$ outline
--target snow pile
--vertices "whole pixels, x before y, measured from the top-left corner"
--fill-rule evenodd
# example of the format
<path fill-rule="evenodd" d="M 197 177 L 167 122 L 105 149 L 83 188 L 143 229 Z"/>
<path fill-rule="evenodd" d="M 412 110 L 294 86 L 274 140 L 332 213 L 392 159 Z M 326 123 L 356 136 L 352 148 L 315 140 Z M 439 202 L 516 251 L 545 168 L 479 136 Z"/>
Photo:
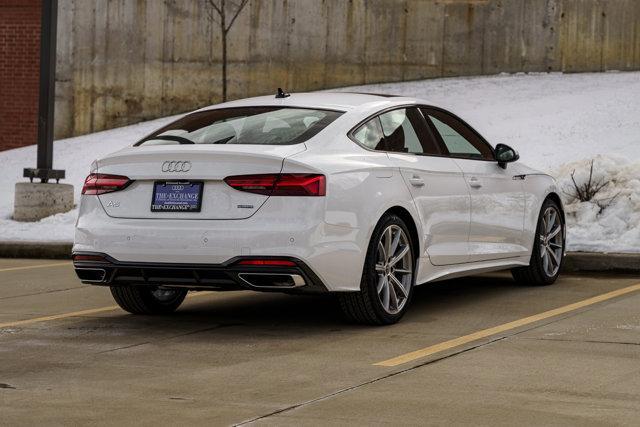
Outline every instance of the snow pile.
<path fill-rule="evenodd" d="M 553 173 L 557 179 L 566 210 L 568 231 L 567 239 L 572 250 L 587 251 L 624 252 L 640 252 L 640 161 L 631 161 L 621 157 L 595 156 L 592 181 L 607 183 L 591 200 L 582 202 L 576 197 L 575 186 L 571 178 L 572 172 L 576 183 L 581 186 L 589 180 L 591 160 L 584 160 L 568 163 L 559 168 Z"/>
<path fill-rule="evenodd" d="M 523 163 L 544 171 L 551 171 L 565 163 L 577 160 L 591 158 L 599 154 L 620 155 L 630 159 L 640 160 L 640 72 L 611 72 L 607 73 L 572 74 L 521 74 L 484 77 L 450 78 L 398 83 L 379 84 L 339 89 L 348 91 L 397 94 L 422 98 L 436 105 L 453 111 L 481 133 L 491 144 L 504 143 L 518 150 Z"/>
<path fill-rule="evenodd" d="M 74 228 L 77 215 L 77 208 L 67 213 L 55 215 L 34 223 L 23 223 L 10 220 L 13 212 L 15 182 L 22 180 L 23 167 L 35 167 L 36 159 L 36 145 L 0 152 L 0 217 L 0 241 L 34 241 L 73 242 Z M 74 184 L 74 200 L 78 203 L 83 182 L 89 171 L 92 161 L 123 148 L 176 118 L 174 116 L 125 127 L 67 139 L 55 141 L 53 168 L 66 170 L 66 177 L 62 182 Z"/>
<path fill-rule="evenodd" d="M 559 177 L 561 187 L 570 192 L 570 174 L 575 168 L 577 181 L 588 171 L 589 159 L 596 157 L 596 171 L 605 175 L 611 182 L 596 199 L 617 195 L 610 205 L 601 212 L 597 204 L 566 200 L 569 213 L 568 250 L 640 252 L 639 217 L 640 213 L 640 187 L 638 175 L 640 168 L 640 72 L 622 73 L 564 74 L 524 74 L 441 79 L 351 87 L 337 90 L 405 95 L 418 97 L 454 111 L 484 135 L 492 144 L 505 143 L 517 149 L 523 163 Z M 14 183 L 22 178 L 22 168 L 35 166 L 36 146 L 0 152 L 0 241 L 72 241 L 77 210 L 47 218 L 39 222 L 26 224 L 12 221 Z M 132 143 L 175 118 L 170 117 L 55 142 L 53 167 L 67 170 L 65 182 L 74 184 L 76 202 L 92 161 Z M 613 157 L 600 157 L 604 152 L 609 156 L 624 156 L 623 160 Z"/>

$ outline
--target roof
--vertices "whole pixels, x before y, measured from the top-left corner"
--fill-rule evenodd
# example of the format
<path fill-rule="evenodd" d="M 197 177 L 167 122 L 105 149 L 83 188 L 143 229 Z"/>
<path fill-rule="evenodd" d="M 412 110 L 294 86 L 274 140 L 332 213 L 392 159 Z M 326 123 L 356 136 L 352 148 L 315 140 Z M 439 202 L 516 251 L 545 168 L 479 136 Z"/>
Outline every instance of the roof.
<path fill-rule="evenodd" d="M 251 106 L 283 106 L 328 109 L 347 111 L 369 104 L 388 104 L 418 101 L 414 98 L 406 97 L 401 97 L 393 95 L 346 92 L 323 92 L 301 93 L 293 93 L 285 98 L 275 98 L 275 91 L 273 95 L 262 96 L 232 101 L 203 108 L 202 110 L 224 108 L 242 107 Z"/>

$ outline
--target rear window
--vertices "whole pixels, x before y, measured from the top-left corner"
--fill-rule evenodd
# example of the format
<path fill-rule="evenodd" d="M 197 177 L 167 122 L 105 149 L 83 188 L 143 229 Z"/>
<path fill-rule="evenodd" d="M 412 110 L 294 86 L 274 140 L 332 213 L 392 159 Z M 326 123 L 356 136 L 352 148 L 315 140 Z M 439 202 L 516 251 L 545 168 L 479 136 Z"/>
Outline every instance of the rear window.
<path fill-rule="evenodd" d="M 190 114 L 161 129 L 140 141 L 134 145 L 199 144 L 248 144 L 271 145 L 288 145 L 301 143 L 311 138 L 339 117 L 343 113 L 334 111 L 299 108 L 267 107 L 247 107 L 210 110 Z"/>

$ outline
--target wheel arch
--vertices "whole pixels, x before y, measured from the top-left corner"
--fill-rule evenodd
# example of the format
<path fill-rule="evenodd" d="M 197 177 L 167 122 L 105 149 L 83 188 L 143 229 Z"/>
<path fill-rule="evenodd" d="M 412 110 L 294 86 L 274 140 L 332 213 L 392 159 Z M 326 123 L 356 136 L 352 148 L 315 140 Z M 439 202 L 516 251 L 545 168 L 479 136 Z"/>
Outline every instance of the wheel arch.
<path fill-rule="evenodd" d="M 419 258 L 420 250 L 420 241 L 417 226 L 413 217 L 409 211 L 405 208 L 401 206 L 396 205 L 386 210 L 383 215 L 380 216 L 378 223 L 387 215 L 391 214 L 395 215 L 399 217 L 404 221 L 408 228 L 415 249 L 414 258 L 417 259 Z"/>
<path fill-rule="evenodd" d="M 562 221 L 566 225 L 566 216 L 558 185 L 554 178 L 546 174 L 538 173 L 527 175 L 525 182 L 523 180 L 525 196 L 525 212 L 524 229 L 524 245 L 529 251 L 529 255 L 533 252 L 534 237 L 542 207 L 546 200 L 550 200 L 557 204 L 560 208 Z"/>
<path fill-rule="evenodd" d="M 555 282 L 562 269 L 562 261 L 566 252 L 566 223 L 565 214 L 562 201 L 559 195 L 554 189 L 549 189 L 542 199 L 540 210 L 536 222 L 536 233 L 532 239 L 531 252 L 531 260 L 528 266 L 514 268 L 511 270 L 513 276 L 516 281 L 536 286 L 540 286 L 549 285 Z M 554 202 L 558 207 L 560 211 L 560 217 L 563 227 L 563 252 L 560 258 L 558 269 L 554 276 L 550 276 L 545 272 L 543 272 L 544 267 L 541 267 L 539 258 L 540 254 L 540 245 L 536 245 L 537 228 L 543 214 L 546 201 Z M 533 256 L 537 256 L 535 260 Z"/>
<path fill-rule="evenodd" d="M 563 223 L 566 224 L 566 220 L 564 208 L 563 203 L 560 197 L 556 192 L 552 191 L 551 192 L 547 194 L 545 200 L 549 199 L 553 201 L 560 207 L 560 211 L 562 216 Z"/>

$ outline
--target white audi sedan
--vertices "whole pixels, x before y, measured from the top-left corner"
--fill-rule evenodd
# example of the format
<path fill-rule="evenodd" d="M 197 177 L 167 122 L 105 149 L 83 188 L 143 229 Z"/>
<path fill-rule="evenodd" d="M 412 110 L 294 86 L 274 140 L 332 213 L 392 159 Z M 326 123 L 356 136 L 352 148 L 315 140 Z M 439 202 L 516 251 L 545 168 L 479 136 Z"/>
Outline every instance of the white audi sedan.
<path fill-rule="evenodd" d="M 162 314 L 176 311 L 189 290 L 243 290 L 317 293 L 334 292 L 347 319 L 361 323 L 390 324 L 398 321 L 409 307 L 415 286 L 440 280 L 509 268 L 517 281 L 531 285 L 551 285 L 559 275 L 565 248 L 565 219 L 556 184 L 552 177 L 519 163 L 516 151 L 503 143 L 492 147 L 482 136 L 457 116 L 420 99 L 383 95 L 348 93 L 285 93 L 279 90 L 277 95 L 240 100 L 213 106 L 190 113 L 126 148 L 96 161 L 84 183 L 73 249 L 74 267 L 80 279 L 87 284 L 110 286 L 114 299 L 124 310 L 139 314 Z"/>

